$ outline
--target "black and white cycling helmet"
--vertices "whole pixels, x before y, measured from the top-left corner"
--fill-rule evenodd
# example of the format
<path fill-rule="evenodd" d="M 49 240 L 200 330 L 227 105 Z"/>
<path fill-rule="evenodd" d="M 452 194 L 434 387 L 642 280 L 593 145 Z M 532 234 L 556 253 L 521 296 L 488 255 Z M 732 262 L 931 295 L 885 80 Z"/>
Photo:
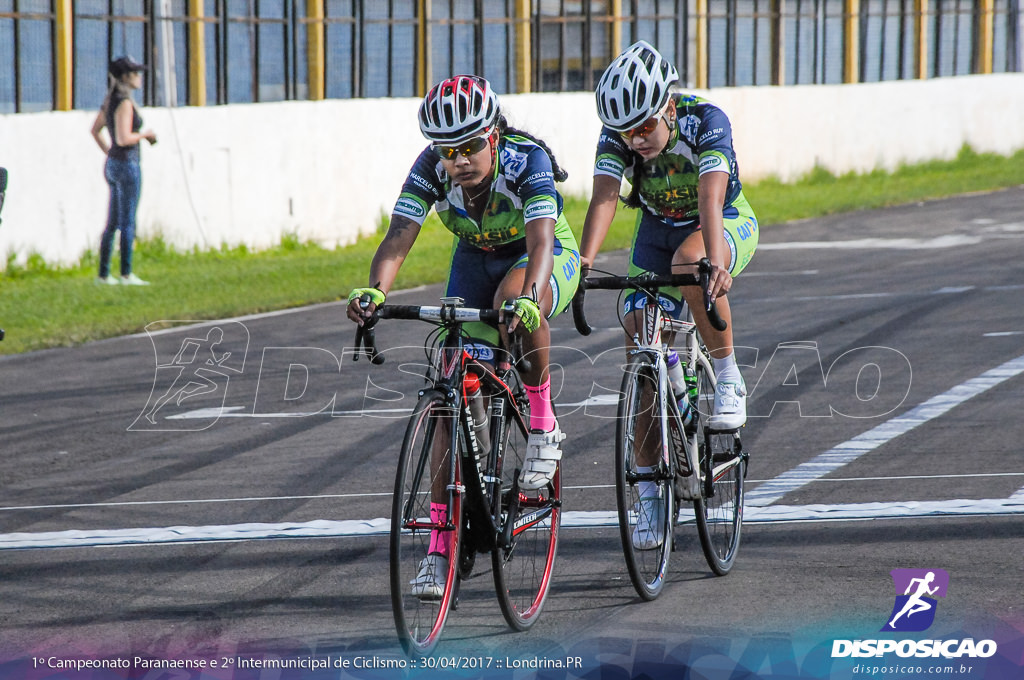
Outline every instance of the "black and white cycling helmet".
<path fill-rule="evenodd" d="M 440 82 L 426 94 L 419 109 L 419 123 L 422 134 L 429 140 L 435 143 L 454 145 L 489 131 L 497 119 L 499 112 L 498 100 L 488 81 L 481 77 L 472 75 L 458 75 Z"/>
<path fill-rule="evenodd" d="M 596 88 L 596 95 L 598 114 L 603 123 L 611 129 L 621 132 L 632 129 L 658 112 L 666 103 L 670 94 L 670 86 L 680 78 L 675 67 L 647 42 L 639 41 L 629 47 L 607 67 Z"/>

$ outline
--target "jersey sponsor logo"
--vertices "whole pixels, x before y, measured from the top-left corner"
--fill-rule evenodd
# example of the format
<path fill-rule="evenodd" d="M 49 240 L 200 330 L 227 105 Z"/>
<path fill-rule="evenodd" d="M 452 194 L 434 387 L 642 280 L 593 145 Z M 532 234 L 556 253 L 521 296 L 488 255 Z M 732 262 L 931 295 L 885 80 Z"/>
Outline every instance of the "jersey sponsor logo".
<path fill-rule="evenodd" d="M 415 218 L 419 218 L 426 215 L 426 210 L 421 204 L 413 199 L 406 197 L 400 197 L 395 205 L 394 212 L 400 214 Z"/>
<path fill-rule="evenodd" d="M 722 168 L 725 162 L 721 156 L 715 155 L 704 156 L 700 161 L 699 170 L 700 173 L 704 173 L 713 170 L 720 169 L 727 170 L 727 168 Z"/>
<path fill-rule="evenodd" d="M 507 176 L 515 179 L 522 173 L 526 166 L 528 158 L 527 154 L 521 153 L 506 147 L 501 150 L 501 163 L 505 170 Z"/>
<path fill-rule="evenodd" d="M 628 313 L 635 310 L 640 311 L 648 305 L 648 295 L 641 293 L 632 293 L 626 300 L 623 307 L 623 313 Z M 657 304 L 665 313 L 673 316 L 677 316 L 676 312 L 681 310 L 680 303 L 660 293 L 657 296 Z"/>
<path fill-rule="evenodd" d="M 493 362 L 495 357 L 494 351 L 490 346 L 481 343 L 467 342 L 464 346 L 465 351 L 474 359 L 481 361 Z"/>
<path fill-rule="evenodd" d="M 745 241 L 756 233 L 758 229 L 757 221 L 753 218 L 750 218 L 746 221 L 737 227 L 736 231 L 742 241 Z"/>
<path fill-rule="evenodd" d="M 680 187 L 670 187 L 660 191 L 656 194 L 659 199 L 662 206 L 666 209 L 681 202 L 691 202 L 697 198 L 697 186 L 682 186 Z"/>
<path fill-rule="evenodd" d="M 548 217 L 553 218 L 557 218 L 557 206 L 552 202 L 548 200 L 539 200 L 528 205 L 524 211 L 524 222 L 535 219 Z"/>
<path fill-rule="evenodd" d="M 568 253 L 568 259 L 562 266 L 563 272 L 565 279 L 571 281 L 576 274 L 579 268 L 580 260 L 579 254 L 570 250 Z"/>
<path fill-rule="evenodd" d="M 700 118 L 694 115 L 688 115 L 679 120 L 679 128 L 682 136 L 689 140 L 694 140 L 698 132 L 701 121 Z"/>
<path fill-rule="evenodd" d="M 545 180 L 553 178 L 553 173 L 549 172 L 538 172 L 531 175 L 525 180 L 523 181 L 523 185 L 529 185 L 536 182 L 541 182 Z"/>
<path fill-rule="evenodd" d="M 724 130 L 724 128 L 715 128 L 708 131 L 701 135 L 697 143 L 701 144 L 709 139 L 717 136 L 721 134 Z"/>
<path fill-rule="evenodd" d="M 428 191 L 435 196 L 439 196 L 438 190 L 434 183 L 427 179 L 415 173 L 410 173 L 409 178 L 411 180 L 418 186 Z"/>
<path fill-rule="evenodd" d="M 599 170 L 621 176 L 624 171 L 624 166 L 622 162 L 617 159 L 606 156 L 598 158 L 595 168 Z"/>
<path fill-rule="evenodd" d="M 471 225 L 448 227 L 457 236 L 471 243 L 481 245 L 500 244 L 512 241 L 519 237 L 520 232 L 518 227 L 513 226 L 506 229 L 492 230 L 481 232 Z"/>
<path fill-rule="evenodd" d="M 609 134 L 605 132 L 602 132 L 599 138 L 598 143 L 599 146 L 605 144 L 610 144 L 621 150 L 627 150 L 627 147 L 618 134 Z"/>

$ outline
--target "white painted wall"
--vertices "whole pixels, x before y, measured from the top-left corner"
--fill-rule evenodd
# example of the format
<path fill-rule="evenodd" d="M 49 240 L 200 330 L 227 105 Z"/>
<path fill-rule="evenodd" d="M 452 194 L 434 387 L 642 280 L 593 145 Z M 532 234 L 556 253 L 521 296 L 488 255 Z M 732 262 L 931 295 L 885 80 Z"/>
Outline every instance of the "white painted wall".
<path fill-rule="evenodd" d="M 161 235 L 179 247 L 247 244 L 255 249 L 275 244 L 287 233 L 329 245 L 347 243 L 376 228 L 381 216 L 389 213 L 407 171 L 425 143 L 416 124 L 417 99 L 370 99 L 142 110 L 146 125 L 158 132 L 159 144 L 143 148 L 143 187 L 138 219 L 140 236 Z M 1024 73 L 840 86 L 722 88 L 700 93 L 718 103 L 730 115 L 743 180 L 748 182 L 771 174 L 789 182 L 819 164 L 834 172 L 893 169 L 902 162 L 952 158 L 965 141 L 979 151 L 1009 154 L 1024 147 Z M 9 168 L 10 180 L 0 228 L 0 268 L 11 252 L 21 260 L 35 252 L 52 262 L 74 262 L 85 250 L 96 250 L 106 216 L 108 195 L 102 172 L 104 157 L 88 133 L 94 112 L 73 112 L 0 115 L 0 165 Z M 507 95 L 500 99 L 512 124 L 544 137 L 570 175 L 563 193 L 589 196 L 593 156 L 599 128 L 591 93 Z"/>

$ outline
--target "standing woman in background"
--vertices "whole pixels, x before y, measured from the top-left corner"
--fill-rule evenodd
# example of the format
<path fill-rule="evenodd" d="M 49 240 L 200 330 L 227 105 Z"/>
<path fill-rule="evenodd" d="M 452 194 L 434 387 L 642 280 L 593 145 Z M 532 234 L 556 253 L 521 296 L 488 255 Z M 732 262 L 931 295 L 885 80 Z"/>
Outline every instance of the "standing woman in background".
<path fill-rule="evenodd" d="M 103 152 L 107 154 L 104 175 L 110 189 L 110 199 L 107 223 L 101 239 L 98 283 L 106 284 L 149 285 L 132 272 L 132 254 L 136 225 L 136 212 L 141 191 L 140 142 L 144 139 L 155 145 L 157 138 L 151 130 L 141 131 L 142 119 L 132 98 L 132 91 L 142 87 L 142 72 L 146 67 L 123 55 L 110 63 L 108 93 L 91 129 L 92 135 Z M 116 231 L 120 231 L 120 278 L 110 275 L 110 263 Z M 109 145 L 100 133 L 105 126 L 111 139 Z"/>

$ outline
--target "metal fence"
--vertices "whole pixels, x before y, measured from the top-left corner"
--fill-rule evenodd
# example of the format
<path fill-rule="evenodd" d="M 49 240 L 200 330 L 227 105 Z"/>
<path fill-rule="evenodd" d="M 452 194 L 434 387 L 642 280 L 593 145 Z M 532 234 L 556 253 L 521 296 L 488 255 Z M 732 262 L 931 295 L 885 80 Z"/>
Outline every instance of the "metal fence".
<path fill-rule="evenodd" d="M 686 87 L 848 83 L 1022 71 L 1023 0 L 513 0 L 0 0 L 0 113 L 95 108 L 106 90 L 106 63 L 115 55 L 130 54 L 152 66 L 141 100 L 150 105 L 200 105 L 332 98 L 416 96 L 437 79 L 459 72 L 474 72 L 489 78 L 500 92 L 550 92 L 590 90 L 611 58 L 635 39 L 647 39 L 677 64 Z"/>

